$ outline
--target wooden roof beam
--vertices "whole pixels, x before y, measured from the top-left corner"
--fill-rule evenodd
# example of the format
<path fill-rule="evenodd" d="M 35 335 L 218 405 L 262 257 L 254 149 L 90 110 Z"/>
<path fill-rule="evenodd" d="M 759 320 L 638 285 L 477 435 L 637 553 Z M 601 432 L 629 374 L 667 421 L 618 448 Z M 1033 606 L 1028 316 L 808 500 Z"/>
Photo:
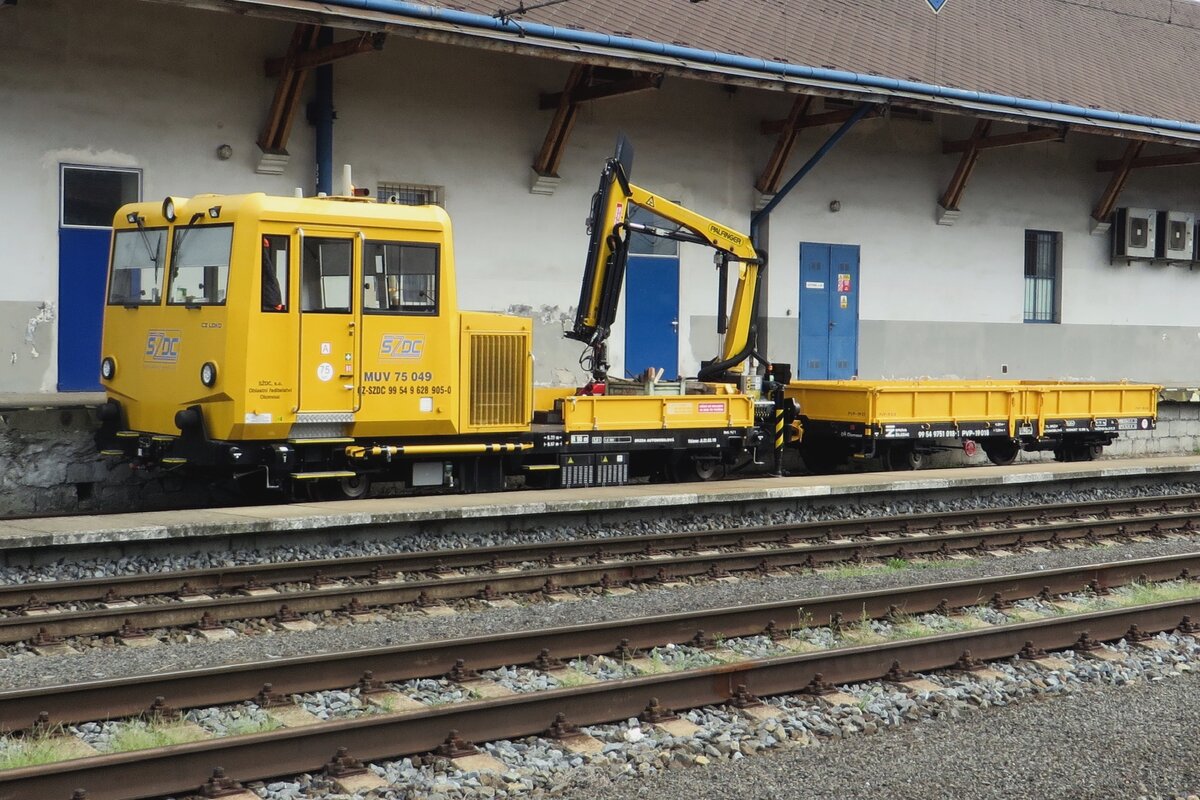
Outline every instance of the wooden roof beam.
<path fill-rule="evenodd" d="M 1067 134 L 1069 126 L 1050 127 L 1032 127 L 1028 130 L 1004 134 L 999 134 L 985 137 L 977 141 L 971 139 L 947 141 L 943 141 L 943 154 L 964 153 L 969 149 L 982 150 L 1015 146 L 1048 141 L 1063 141 Z"/>
<path fill-rule="evenodd" d="M 295 54 L 290 53 L 285 57 L 266 59 L 265 70 L 267 77 L 280 77 L 286 69 L 297 70 L 306 70 L 327 64 L 350 56 L 375 50 L 382 50 L 386 37 L 386 33 L 361 33 L 358 38 L 345 40 L 323 47 L 305 50 Z"/>
<path fill-rule="evenodd" d="M 558 179 L 558 170 L 566 144 L 577 115 L 579 104 L 574 101 L 575 92 L 590 81 L 593 69 L 590 65 L 580 63 L 573 66 L 562 92 L 557 93 L 558 102 L 555 114 L 551 122 L 542 146 L 532 167 L 536 177 L 531 189 L 534 193 L 553 194 L 554 182 Z"/>
<path fill-rule="evenodd" d="M 1136 158 L 1128 165 L 1130 169 L 1195 165 L 1200 163 L 1200 149 Z M 1122 168 L 1123 159 L 1098 160 L 1096 164 L 1096 171 L 1101 172 L 1115 171 Z"/>
<path fill-rule="evenodd" d="M 303 54 L 315 48 L 320 26 L 302 23 L 295 27 L 276 89 L 269 111 L 267 120 L 257 142 L 264 154 L 283 158 L 283 162 L 269 165 L 265 159 L 258 168 L 259 172 L 281 174 L 286 161 L 287 151 L 286 147 L 308 71 L 290 66 Z"/>
<path fill-rule="evenodd" d="M 587 84 L 576 86 L 571 92 L 570 101 L 578 105 L 596 100 L 659 89 L 663 80 L 663 73 L 633 73 L 627 78 L 604 81 L 597 80 L 596 72 L 593 67 L 592 80 Z M 555 109 L 559 107 L 566 92 L 542 93 L 539 98 L 539 110 Z"/>
<path fill-rule="evenodd" d="M 799 123 L 798 130 L 815 127 L 819 127 L 845 123 L 855 112 L 854 108 L 841 109 L 814 114 L 808 114 Z M 778 120 L 763 120 L 760 124 L 760 132 L 765 135 L 781 134 L 788 129 L 789 119 L 782 119 Z M 867 119 L 881 116 L 884 112 L 885 105 L 881 105 L 878 109 L 872 109 L 862 119 Z"/>
<path fill-rule="evenodd" d="M 777 192 L 783 171 L 792 153 L 801 128 L 813 100 L 812 95 L 801 95 L 796 97 L 784 127 L 780 131 L 774 149 L 754 187 L 762 194 L 771 196 Z"/>
<path fill-rule="evenodd" d="M 539 108 L 543 110 L 554 109 L 555 113 L 541 148 L 532 166 L 534 174 L 531 191 L 537 194 L 552 194 L 557 184 L 559 167 L 580 106 L 598 100 L 658 89 L 663 81 L 663 73 L 645 73 L 626 70 L 617 70 L 578 63 L 573 66 L 563 90 L 555 93 L 542 93 L 539 98 Z"/>
<path fill-rule="evenodd" d="M 1101 232 L 1101 226 L 1106 231 L 1110 216 L 1133 167 L 1145 145 L 1145 141 L 1133 140 L 1128 143 L 1124 153 L 1112 175 L 1108 184 L 1097 203 L 1091 215 L 1094 221 L 1093 232 Z"/>
<path fill-rule="evenodd" d="M 970 177 L 976 165 L 981 149 L 978 145 L 987 138 L 992 124 L 991 120 L 979 119 L 970 138 L 951 179 L 939 202 L 941 211 L 938 220 L 939 224 L 951 224 L 956 219 L 960 201 Z"/>

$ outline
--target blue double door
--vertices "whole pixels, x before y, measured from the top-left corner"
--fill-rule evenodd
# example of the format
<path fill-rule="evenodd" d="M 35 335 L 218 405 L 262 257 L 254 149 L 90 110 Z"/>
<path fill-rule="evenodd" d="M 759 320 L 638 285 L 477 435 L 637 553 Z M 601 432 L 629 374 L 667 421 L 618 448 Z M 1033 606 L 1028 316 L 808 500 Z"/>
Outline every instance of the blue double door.
<path fill-rule="evenodd" d="M 858 330 L 859 247 L 855 245 L 800 243 L 800 306 L 799 363 L 798 377 L 803 380 L 841 380 L 855 377 L 858 371 L 857 352 Z"/>

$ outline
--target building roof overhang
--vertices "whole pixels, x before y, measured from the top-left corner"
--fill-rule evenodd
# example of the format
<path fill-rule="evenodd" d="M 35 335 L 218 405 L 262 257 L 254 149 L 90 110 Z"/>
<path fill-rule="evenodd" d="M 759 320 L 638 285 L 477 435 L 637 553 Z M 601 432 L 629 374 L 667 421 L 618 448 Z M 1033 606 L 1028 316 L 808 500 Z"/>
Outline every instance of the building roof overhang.
<path fill-rule="evenodd" d="M 879 75 L 790 63 L 637 38 L 504 18 L 395 0 L 156 0 L 163 3 L 263 17 L 328 25 L 348 29 L 386 33 L 547 58 L 661 72 L 709 81 L 799 93 L 810 93 L 884 104 L 889 102 L 937 111 L 1026 123 L 1064 126 L 1073 130 L 1110 136 L 1200 146 L 1200 124 L 1077 105 L 971 90 Z"/>

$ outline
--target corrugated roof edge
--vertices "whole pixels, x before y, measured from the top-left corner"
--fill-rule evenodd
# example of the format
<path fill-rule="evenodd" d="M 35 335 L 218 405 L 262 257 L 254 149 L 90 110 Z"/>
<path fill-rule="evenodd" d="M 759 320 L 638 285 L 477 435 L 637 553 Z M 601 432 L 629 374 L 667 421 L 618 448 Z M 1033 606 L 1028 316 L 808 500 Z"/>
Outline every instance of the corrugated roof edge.
<path fill-rule="evenodd" d="M 469 12 L 446 9 L 397 0 L 322 0 L 322 5 L 377 12 L 520 36 L 525 39 L 538 38 L 579 45 L 602 47 L 760 73 L 771 77 L 818 81 L 929 97 L 955 103 L 976 103 L 1033 114 L 1054 115 L 1099 123 L 1152 128 L 1200 137 L 1200 124 L 1066 104 L 963 89 L 840 70 L 791 64 L 635 38 L 557 27 L 535 22 L 518 23 Z"/>

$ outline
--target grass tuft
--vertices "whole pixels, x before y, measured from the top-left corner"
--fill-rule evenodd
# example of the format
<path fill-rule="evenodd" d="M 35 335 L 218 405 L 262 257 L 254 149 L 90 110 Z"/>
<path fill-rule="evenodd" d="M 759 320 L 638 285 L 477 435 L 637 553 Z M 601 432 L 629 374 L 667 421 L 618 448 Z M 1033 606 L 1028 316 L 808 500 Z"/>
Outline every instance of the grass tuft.
<path fill-rule="evenodd" d="M 208 738 L 204 730 L 188 725 L 182 725 L 177 722 L 157 722 L 147 723 L 138 721 L 126 724 L 115 733 L 110 744 L 109 752 L 127 752 L 162 747 L 196 741 Z"/>
<path fill-rule="evenodd" d="M 34 766 L 68 760 L 74 757 L 70 751 L 71 741 L 61 736 L 42 735 L 24 738 L 8 737 L 0 740 L 0 770 L 6 770 Z"/>

